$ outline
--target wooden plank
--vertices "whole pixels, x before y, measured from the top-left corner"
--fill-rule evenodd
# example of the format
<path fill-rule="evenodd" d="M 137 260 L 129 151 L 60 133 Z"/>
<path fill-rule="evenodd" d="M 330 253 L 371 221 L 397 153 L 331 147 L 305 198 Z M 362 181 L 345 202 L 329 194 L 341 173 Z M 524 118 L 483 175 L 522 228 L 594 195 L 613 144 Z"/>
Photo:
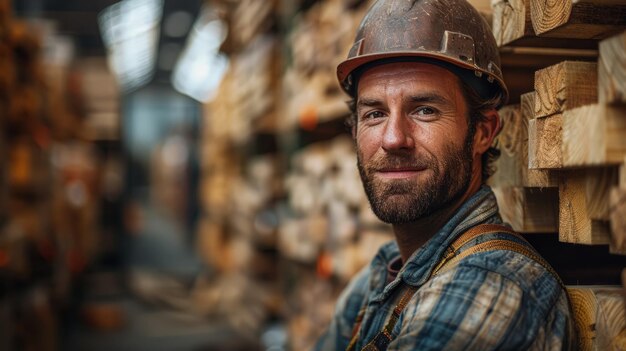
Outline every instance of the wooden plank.
<path fill-rule="evenodd" d="M 536 34 L 542 36 L 565 38 L 592 39 L 603 39 L 626 29 L 626 2 L 622 0 L 607 1 L 600 0 L 531 0 L 530 8 L 533 27 Z"/>
<path fill-rule="evenodd" d="M 620 165 L 619 170 L 619 178 L 618 182 L 620 187 L 624 189 L 626 189 L 626 158 L 625 156 L 624 162 Z"/>
<path fill-rule="evenodd" d="M 626 189 L 618 187 L 614 187 L 611 189 L 610 200 L 610 208 L 611 234 L 611 252 L 626 254 Z"/>
<path fill-rule="evenodd" d="M 589 217 L 594 220 L 610 221 L 609 200 L 610 194 L 612 187 L 617 186 L 618 176 L 617 168 L 613 167 L 599 167 L 582 170 L 578 172 L 584 172 L 586 176 L 586 204 Z"/>
<path fill-rule="evenodd" d="M 483 16 L 487 16 L 491 15 L 493 11 L 490 0 L 468 0 L 469 3 L 480 12 Z"/>
<path fill-rule="evenodd" d="M 609 207 L 609 213 L 611 224 L 611 239 L 610 252 L 626 255 L 626 157 L 624 163 L 619 167 L 618 184 L 611 189 Z"/>
<path fill-rule="evenodd" d="M 529 137 L 528 142 L 528 164 L 530 169 L 558 169 L 562 168 L 562 157 L 561 153 L 562 135 L 562 114 L 557 114 L 552 116 L 533 119 L 529 121 L 528 130 Z"/>
<path fill-rule="evenodd" d="M 579 337 L 582 343 L 579 347 L 580 351 L 603 350 L 623 350 L 626 333 L 626 309 L 624 303 L 624 291 L 622 287 L 618 286 L 609 286 L 603 287 L 597 286 L 568 286 L 567 288 L 572 306 L 572 311 L 576 317 Z"/>
<path fill-rule="evenodd" d="M 505 46 L 500 48 L 501 66 L 510 95 L 509 104 L 519 103 L 519 99 L 520 95 L 529 91 L 534 90 L 534 72 L 552 65 L 568 60 L 574 60 L 596 62 L 598 57 L 597 42 L 596 43 L 596 49 L 574 49 L 552 48 Z"/>
<path fill-rule="evenodd" d="M 526 187 L 558 187 L 558 177 L 555 173 L 548 170 L 533 169 L 529 169 L 529 161 L 528 157 L 529 153 L 529 147 L 528 126 L 529 120 L 534 118 L 534 107 L 535 91 L 520 95 L 521 116 L 523 128 L 525 133 L 522 138 L 522 161 L 523 167 L 522 178 L 522 185 Z"/>
<path fill-rule="evenodd" d="M 620 34 L 600 42 L 599 47 L 598 76 L 598 94 L 599 102 L 604 103 L 614 103 L 619 102 L 626 103 L 626 59 L 626 31 Z"/>
<path fill-rule="evenodd" d="M 505 222 L 509 223 L 514 230 L 523 233 L 555 233 L 558 229 L 558 190 L 555 188 L 548 188 L 544 189 L 536 188 L 514 187 L 494 187 L 493 190 L 496 196 L 501 216 Z"/>
<path fill-rule="evenodd" d="M 536 93 L 535 104 L 535 117 L 539 117 L 548 116 L 581 106 L 597 102 L 597 64 L 593 62 L 565 61 L 538 71 L 535 74 L 535 89 Z"/>
<path fill-rule="evenodd" d="M 498 46 L 504 46 L 511 42 L 526 36 L 534 36 L 534 31 L 532 27 L 530 12 L 530 0 L 493 0 L 491 5 L 493 10 L 493 23 L 492 27 L 494 36 Z"/>
<path fill-rule="evenodd" d="M 488 182 L 493 186 L 505 187 L 514 186 L 521 186 L 523 181 L 523 175 L 526 165 L 523 161 L 523 140 L 527 132 L 527 121 L 523 121 L 521 116 L 520 105 L 508 105 L 503 107 L 498 111 L 502 122 L 502 128 L 495 142 L 499 148 L 501 153 L 495 164 L 496 171 Z"/>
<path fill-rule="evenodd" d="M 597 47 L 597 42 L 593 40 L 581 39 L 540 37 L 536 36 L 532 25 L 530 4 L 531 0 L 492 0 L 491 4 L 493 11 L 493 18 L 492 27 L 494 36 L 499 47 L 506 46 L 532 47 L 537 48 L 541 47 L 562 48 L 593 49 Z"/>
<path fill-rule="evenodd" d="M 609 244 L 610 238 L 608 222 L 595 220 L 591 219 L 587 210 L 586 187 L 586 174 L 583 172 L 574 172 L 566 172 L 562 175 L 561 182 L 559 186 L 559 240 L 563 242 L 594 245 L 597 244 Z"/>
<path fill-rule="evenodd" d="M 611 106 L 598 104 L 581 107 L 565 112 L 563 116 L 563 165 L 567 167 L 618 164 L 622 163 L 626 154 L 626 106 Z"/>
<path fill-rule="evenodd" d="M 536 91 L 531 91 L 520 96 L 520 103 L 521 113 L 524 118 L 528 120 L 535 118 L 534 114 L 534 110 L 536 95 Z"/>

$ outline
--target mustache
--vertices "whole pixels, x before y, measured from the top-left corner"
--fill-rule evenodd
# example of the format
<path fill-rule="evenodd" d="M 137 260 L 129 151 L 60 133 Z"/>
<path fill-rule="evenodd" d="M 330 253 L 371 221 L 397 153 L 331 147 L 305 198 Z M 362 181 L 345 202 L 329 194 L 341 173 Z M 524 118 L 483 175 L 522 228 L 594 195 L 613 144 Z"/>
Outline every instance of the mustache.
<path fill-rule="evenodd" d="M 416 157 L 413 155 L 396 155 L 390 156 L 389 155 L 382 157 L 377 157 L 369 161 L 366 169 L 370 170 L 393 169 L 405 168 L 410 169 L 421 169 L 430 168 L 433 164 L 433 160 L 423 157 Z"/>

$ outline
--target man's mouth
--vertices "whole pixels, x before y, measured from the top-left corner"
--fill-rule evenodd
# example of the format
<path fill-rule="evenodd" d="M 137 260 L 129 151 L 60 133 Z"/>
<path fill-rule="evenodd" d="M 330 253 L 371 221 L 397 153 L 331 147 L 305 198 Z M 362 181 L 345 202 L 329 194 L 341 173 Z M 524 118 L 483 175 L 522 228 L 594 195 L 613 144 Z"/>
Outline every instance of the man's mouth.
<path fill-rule="evenodd" d="M 424 171 L 426 168 L 410 167 L 397 167 L 399 168 L 393 167 L 395 168 L 382 168 L 377 170 L 376 173 L 379 177 L 386 179 L 403 179 L 410 178 L 416 176 L 420 172 Z"/>

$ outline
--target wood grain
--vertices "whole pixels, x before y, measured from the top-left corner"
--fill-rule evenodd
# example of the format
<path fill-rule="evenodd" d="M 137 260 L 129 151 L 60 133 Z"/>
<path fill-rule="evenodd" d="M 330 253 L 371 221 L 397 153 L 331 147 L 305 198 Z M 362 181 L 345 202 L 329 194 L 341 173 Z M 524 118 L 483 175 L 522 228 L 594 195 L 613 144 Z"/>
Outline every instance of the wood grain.
<path fill-rule="evenodd" d="M 503 127 L 495 141 L 496 145 L 500 150 L 501 154 L 495 163 L 496 171 L 490 179 L 489 183 L 494 186 L 506 187 L 507 186 L 522 186 L 524 171 L 527 167 L 523 157 L 523 140 L 527 134 L 527 121 L 523 120 L 521 116 L 520 105 L 508 105 L 503 107 L 498 111 L 500 116 Z"/>
<path fill-rule="evenodd" d="M 530 0 L 492 0 L 493 18 L 493 23 L 492 27 L 494 36 L 499 47 L 503 46 L 526 36 L 534 36 L 534 30 L 532 26 L 530 11 Z"/>
<path fill-rule="evenodd" d="M 562 114 L 557 114 L 552 116 L 533 119 L 529 121 L 528 129 L 529 133 L 528 146 L 528 164 L 530 169 L 558 169 L 562 168 L 562 156 L 561 152 L 562 136 Z"/>
<path fill-rule="evenodd" d="M 626 106 L 611 106 L 598 104 L 581 107 L 565 112 L 563 116 L 563 166 L 568 167 L 619 164 L 623 162 L 626 155 Z"/>
<path fill-rule="evenodd" d="M 624 189 L 626 189 L 626 156 L 622 164 L 620 165 L 619 170 L 619 178 L 618 182 L 620 187 Z"/>
<path fill-rule="evenodd" d="M 522 170 L 522 185 L 526 187 L 558 187 L 558 177 L 555 173 L 548 170 L 534 169 L 529 169 L 529 161 L 528 157 L 529 153 L 529 146 L 528 127 L 529 120 L 534 118 L 534 107 L 535 91 L 520 95 L 521 116 L 523 127 L 525 131 L 522 141 L 522 161 L 524 166 Z"/>
<path fill-rule="evenodd" d="M 530 0 L 492 0 L 491 5 L 493 9 L 493 16 L 492 27 L 494 36 L 499 47 L 510 46 L 540 48 L 561 48 L 592 49 L 597 48 L 597 41 L 588 39 L 554 38 L 545 36 L 541 37 L 536 36 L 532 23 L 531 15 Z"/>
<path fill-rule="evenodd" d="M 602 41 L 599 45 L 598 76 L 598 94 L 599 102 L 604 103 L 615 103 L 619 102 L 626 103 L 626 32 Z"/>
<path fill-rule="evenodd" d="M 568 0 L 531 0 L 530 6 L 532 23 L 535 33 L 539 36 L 543 36 L 563 38 L 594 39 L 602 39 L 626 29 L 626 2 L 618 0 L 608 2 L 603 0 L 586 0 L 582 1 Z"/>
<path fill-rule="evenodd" d="M 609 223 L 605 221 L 600 221 L 591 219 L 587 210 L 586 187 L 586 173 L 574 171 L 563 173 L 559 187 L 559 240 L 563 242 L 594 245 L 597 244 L 607 244 L 610 242 Z"/>
<path fill-rule="evenodd" d="M 581 343 L 578 349 L 582 351 L 601 350 L 622 350 L 626 325 L 626 309 L 624 305 L 624 292 L 622 288 L 609 286 L 605 287 L 599 286 L 569 286 L 567 289 L 572 306 L 572 311 L 577 321 L 578 332 Z"/>
<path fill-rule="evenodd" d="M 617 185 L 618 177 L 617 167 L 596 167 L 577 171 L 580 172 L 584 172 L 586 179 L 585 189 L 586 193 L 586 204 L 589 217 L 594 220 L 602 220 L 606 221 L 610 220 L 609 201 L 610 193 L 612 188 Z"/>
<path fill-rule="evenodd" d="M 609 208 L 611 225 L 611 252 L 626 254 L 626 189 L 618 187 L 614 187 L 611 189 L 610 200 L 610 204 Z"/>
<path fill-rule="evenodd" d="M 536 93 L 534 114 L 535 118 L 540 117 L 548 116 L 581 106 L 597 102 L 597 64 L 593 62 L 564 61 L 555 65 L 539 70 L 535 72 L 535 81 L 534 85 Z"/>
<path fill-rule="evenodd" d="M 500 213 L 504 221 L 510 224 L 514 230 L 523 233 L 555 233 L 558 229 L 558 190 L 555 188 L 548 188 L 544 189 L 536 188 L 514 187 L 494 187 L 493 190 L 497 199 Z"/>
<path fill-rule="evenodd" d="M 623 163 L 619 168 L 618 173 L 618 185 L 611 189 L 609 205 L 609 213 L 611 224 L 611 239 L 610 252 L 619 254 L 626 255 L 626 158 Z"/>

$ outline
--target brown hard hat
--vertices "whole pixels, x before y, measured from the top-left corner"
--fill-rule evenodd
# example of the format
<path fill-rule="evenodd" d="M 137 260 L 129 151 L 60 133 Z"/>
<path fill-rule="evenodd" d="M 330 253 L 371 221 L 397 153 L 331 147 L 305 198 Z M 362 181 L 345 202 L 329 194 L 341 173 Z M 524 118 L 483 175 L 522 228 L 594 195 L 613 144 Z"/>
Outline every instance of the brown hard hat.
<path fill-rule="evenodd" d="M 497 45 L 489 26 L 482 16 L 465 0 L 379 0 L 370 9 L 362 21 L 347 59 L 337 66 L 337 75 L 342 88 L 349 94 L 354 96 L 354 89 L 360 73 L 373 66 L 391 62 L 418 61 L 438 65 L 451 70 L 485 99 L 500 98 L 498 107 L 507 102 L 508 92 L 502 76 Z"/>

